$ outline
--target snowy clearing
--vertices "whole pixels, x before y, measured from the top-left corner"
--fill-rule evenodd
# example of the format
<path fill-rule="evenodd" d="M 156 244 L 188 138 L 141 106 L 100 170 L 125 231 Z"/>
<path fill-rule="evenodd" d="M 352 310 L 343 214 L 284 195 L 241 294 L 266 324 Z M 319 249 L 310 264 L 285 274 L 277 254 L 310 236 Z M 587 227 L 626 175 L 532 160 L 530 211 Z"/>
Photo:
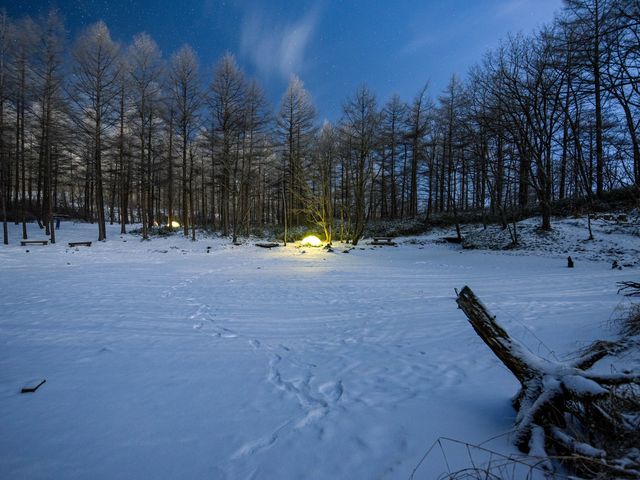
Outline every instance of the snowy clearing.
<path fill-rule="evenodd" d="M 467 250 L 426 240 L 373 249 L 365 244 L 347 254 L 292 246 L 267 250 L 250 244 L 234 247 L 219 239 L 202 239 L 194 243 L 177 235 L 141 243 L 137 236 L 118 236 L 116 226 L 109 230 L 109 242 L 69 249 L 66 242 L 94 239 L 96 226 L 63 222 L 56 245 L 19 247 L 19 229 L 12 229 L 13 246 L 0 248 L 0 478 L 351 478 L 408 478 L 428 448 L 440 435 L 478 444 L 511 429 L 515 414 L 509 402 L 518 384 L 473 331 L 456 305 L 454 288 L 470 285 L 509 331 L 536 352 L 561 358 L 594 340 L 615 336 L 609 322 L 622 298 L 616 294 L 616 281 L 627 280 L 638 270 L 613 270 L 610 261 L 577 261 L 575 269 L 567 269 L 565 255 L 540 252 L 533 255 Z M 445 469 L 441 455 L 432 454 L 420 465 L 415 478 L 432 478 Z M 508 454 L 516 451 L 505 435 L 490 443 L 490 447 Z M 467 456 L 452 451 L 448 459 L 454 468 L 468 465 Z M 34 394 L 20 394 L 21 388 L 46 378 L 47 382 Z M 41 238 L 33 224 L 29 226 L 32 238 Z"/>

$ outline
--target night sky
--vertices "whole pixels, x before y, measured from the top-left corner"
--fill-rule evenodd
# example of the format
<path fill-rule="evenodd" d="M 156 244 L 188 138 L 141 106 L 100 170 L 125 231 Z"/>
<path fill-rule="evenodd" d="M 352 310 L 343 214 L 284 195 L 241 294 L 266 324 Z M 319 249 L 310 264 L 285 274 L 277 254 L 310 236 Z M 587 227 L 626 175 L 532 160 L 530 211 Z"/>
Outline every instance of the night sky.
<path fill-rule="evenodd" d="M 335 121 L 340 115 L 340 104 L 360 85 L 365 83 L 376 92 L 381 103 L 394 93 L 399 93 L 403 99 L 410 100 L 425 82 L 430 81 L 430 96 L 435 97 L 442 92 L 453 72 L 463 77 L 468 68 L 479 60 L 487 49 L 495 46 L 510 32 L 528 32 L 553 18 L 553 13 L 561 8 L 563 0 L 324 0 L 182 0 L 0 0 L 1 4 L 13 18 L 26 14 L 37 16 L 55 5 L 62 14 L 71 38 L 86 25 L 101 19 L 106 22 L 116 40 L 127 44 L 135 33 L 146 31 L 154 38 L 167 58 L 184 43 L 189 43 L 199 54 L 202 74 L 210 78 L 213 64 L 227 51 L 233 52 L 247 75 L 257 77 L 273 103 L 277 105 L 291 73 L 299 75 L 311 93 L 321 116 Z"/>

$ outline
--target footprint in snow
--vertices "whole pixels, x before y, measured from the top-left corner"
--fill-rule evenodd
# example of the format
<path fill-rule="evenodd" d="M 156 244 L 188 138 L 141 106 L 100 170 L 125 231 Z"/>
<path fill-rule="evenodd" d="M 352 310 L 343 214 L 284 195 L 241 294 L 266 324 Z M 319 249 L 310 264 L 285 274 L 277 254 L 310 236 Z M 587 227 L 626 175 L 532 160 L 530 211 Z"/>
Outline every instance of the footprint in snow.
<path fill-rule="evenodd" d="M 325 416 L 327 412 L 326 408 L 320 407 L 321 408 L 316 408 L 309 411 L 307 413 L 304 417 L 295 424 L 295 429 L 301 429 L 307 426 L 317 420 Z"/>
<path fill-rule="evenodd" d="M 334 403 L 340 400 L 344 392 L 342 381 L 338 380 L 337 382 L 328 382 L 320 385 L 318 389 L 321 394 L 330 402 Z"/>
<path fill-rule="evenodd" d="M 231 458 L 235 460 L 248 456 L 251 456 L 271 446 L 278 440 L 277 432 L 270 435 L 259 439 L 255 441 L 246 443 L 241 447 L 233 454 Z"/>
<path fill-rule="evenodd" d="M 261 437 L 256 440 L 248 442 L 241 446 L 231 457 L 234 461 L 244 457 L 253 455 L 272 446 L 276 442 L 281 431 L 291 423 L 291 421 L 287 421 L 274 430 L 271 434 Z"/>

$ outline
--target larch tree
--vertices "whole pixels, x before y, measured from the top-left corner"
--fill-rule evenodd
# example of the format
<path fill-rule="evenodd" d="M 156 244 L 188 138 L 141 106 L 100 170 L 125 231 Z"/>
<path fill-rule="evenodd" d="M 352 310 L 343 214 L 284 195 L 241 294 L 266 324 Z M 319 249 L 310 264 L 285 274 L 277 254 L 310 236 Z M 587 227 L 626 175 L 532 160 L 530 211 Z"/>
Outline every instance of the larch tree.
<path fill-rule="evenodd" d="M 14 194 L 13 199 L 14 221 L 17 226 L 21 219 L 22 227 L 22 238 L 26 240 L 28 235 L 27 226 L 27 194 L 29 198 L 29 207 L 31 207 L 32 190 L 27 185 L 26 137 L 29 132 L 26 126 L 27 116 L 27 106 L 33 96 L 33 70 L 32 65 L 39 28 L 37 24 L 27 17 L 16 22 L 13 32 L 11 46 L 11 63 L 12 97 L 15 114 L 14 132 L 15 142 Z M 19 202 L 20 204 L 20 215 L 15 214 Z"/>
<path fill-rule="evenodd" d="M 143 239 L 147 240 L 150 226 L 152 226 L 153 208 L 151 189 L 153 172 L 151 162 L 152 154 L 149 139 L 152 135 L 154 130 L 154 116 L 160 102 L 161 90 L 159 80 L 162 74 L 161 53 L 155 41 L 147 34 L 143 33 L 135 36 L 133 42 L 128 51 L 128 68 L 131 104 L 135 110 L 134 119 L 132 123 L 137 133 L 140 188 L 140 201 L 142 216 L 142 231 Z"/>
<path fill-rule="evenodd" d="M 350 147 L 349 153 L 351 180 L 353 187 L 353 201 L 351 243 L 356 246 L 363 234 L 367 218 L 367 206 L 366 197 L 369 183 L 372 179 L 374 161 L 373 156 L 376 150 L 379 137 L 380 114 L 377 109 L 376 95 L 368 88 L 363 86 L 356 90 L 353 96 L 347 99 L 343 105 L 343 116 L 341 127 L 343 134 Z"/>
<path fill-rule="evenodd" d="M 441 205 L 453 212 L 456 228 L 457 239 L 462 240 L 458 215 L 457 197 L 464 197 L 464 195 L 457 195 L 458 179 L 457 173 L 459 166 L 464 163 L 462 159 L 464 152 L 461 137 L 463 130 L 459 124 L 462 114 L 463 88 L 457 76 L 453 74 L 444 93 L 439 98 L 439 105 L 438 114 L 442 132 L 441 137 L 442 151 L 440 169 L 442 182 L 440 187 L 448 192 L 441 196 Z M 460 183 L 464 186 L 463 177 Z"/>
<path fill-rule="evenodd" d="M 314 149 L 308 181 L 304 183 L 307 189 L 305 211 L 316 224 L 323 229 L 326 244 L 332 244 L 335 219 L 333 198 L 334 180 L 337 152 L 336 153 L 337 142 L 335 128 L 326 120 L 320 129 L 314 142 Z"/>
<path fill-rule="evenodd" d="M 270 134 L 269 129 L 271 121 L 271 117 L 263 90 L 255 80 L 247 85 L 246 94 L 244 103 L 241 135 L 242 149 L 242 158 L 240 167 L 238 221 L 242 223 L 244 230 L 248 235 L 252 209 L 257 211 L 258 207 L 252 199 L 258 197 L 260 175 L 258 174 L 262 162 L 270 148 Z"/>
<path fill-rule="evenodd" d="M 381 138 L 383 153 L 381 173 L 381 214 L 383 218 L 389 216 L 396 219 L 399 214 L 397 170 L 398 160 L 403 142 L 406 135 L 404 120 L 406 115 L 407 105 L 401 100 L 399 95 L 394 94 L 391 98 L 384 106 L 382 112 Z"/>
<path fill-rule="evenodd" d="M 55 161 L 54 146 L 56 142 L 56 123 L 60 121 L 60 115 L 63 108 L 62 98 L 64 31 L 64 26 L 61 19 L 55 10 L 51 10 L 42 20 L 38 33 L 36 60 L 33 68 L 35 83 L 36 115 L 39 125 L 39 165 L 42 181 L 39 185 L 38 192 L 42 191 L 42 199 L 40 203 L 40 213 L 38 218 L 44 225 L 46 232 L 50 237 L 51 242 L 55 243 L 54 213 L 55 209 L 54 187 Z"/>
<path fill-rule="evenodd" d="M 309 93 L 305 88 L 303 82 L 296 76 L 292 76 L 290 80 L 286 91 L 282 98 L 277 119 L 277 134 L 282 156 L 281 186 L 282 202 L 281 218 L 285 224 L 285 229 L 293 223 L 299 224 L 301 220 L 300 214 L 303 208 L 304 190 L 304 165 L 310 156 L 312 141 L 315 132 L 316 112 Z"/>
<path fill-rule="evenodd" d="M 220 166 L 221 194 L 219 198 L 220 218 L 223 235 L 227 235 L 231 229 L 234 244 L 237 240 L 239 220 L 239 191 L 242 171 L 241 166 L 241 147 L 239 143 L 243 125 L 243 110 L 247 93 L 247 85 L 243 74 L 238 67 L 234 57 L 230 54 L 226 54 L 219 62 L 215 68 L 212 82 L 210 86 L 209 105 L 213 122 L 209 134 L 211 141 L 212 156 Z M 215 171 L 215 165 L 212 165 L 212 175 Z M 216 179 L 212 178 L 212 185 Z"/>
<path fill-rule="evenodd" d="M 182 224 L 184 236 L 189 236 L 189 188 L 190 184 L 188 154 L 196 130 L 199 125 L 199 110 L 202 104 L 202 96 L 199 77 L 197 56 L 190 46 L 185 45 L 179 50 L 173 54 L 169 71 L 172 97 L 175 106 L 176 120 L 175 128 L 181 142 L 182 176 Z"/>
<path fill-rule="evenodd" d="M 8 245 L 9 241 L 7 219 L 7 206 L 10 187 L 9 173 L 10 169 L 9 163 L 8 144 L 5 134 L 6 130 L 5 125 L 6 120 L 5 109 L 6 101 L 8 96 L 7 79 L 7 74 L 9 62 L 9 51 L 11 40 L 11 26 L 6 12 L 4 9 L 0 11 L 0 208 L 2 217 L 3 229 L 3 244 Z"/>
<path fill-rule="evenodd" d="M 410 193 L 409 200 L 408 213 L 409 217 L 414 218 L 418 213 L 418 197 L 419 199 L 418 172 L 420 167 L 424 159 L 424 145 L 429 123 L 429 111 L 430 107 L 427 95 L 428 84 L 425 84 L 416 95 L 407 112 L 407 136 L 410 142 L 411 146 L 410 185 L 409 189 Z"/>
<path fill-rule="evenodd" d="M 106 230 L 103 176 L 103 152 L 105 147 L 103 143 L 106 131 L 112 126 L 116 100 L 119 92 L 118 81 L 122 65 L 119 60 L 120 50 L 119 45 L 111 39 L 110 33 L 105 23 L 100 21 L 90 26 L 80 34 L 73 48 L 74 65 L 72 85 L 70 95 L 76 108 L 74 114 L 76 123 L 91 145 L 91 156 L 94 170 L 95 192 L 95 204 L 98 226 L 98 241 L 106 240 Z"/>
<path fill-rule="evenodd" d="M 117 106 L 117 120 L 116 124 L 117 130 L 116 144 L 117 156 L 116 166 L 118 186 L 118 204 L 120 228 L 120 233 L 124 235 L 127 231 L 126 227 L 129 222 L 129 204 L 131 192 L 132 170 L 132 165 L 129 144 L 129 136 L 130 129 L 129 125 L 131 105 L 131 101 L 129 93 L 130 81 L 128 74 L 130 66 L 127 54 L 120 57 L 120 65 L 119 69 L 122 73 L 118 77 L 117 84 L 118 94 L 115 102 Z"/>

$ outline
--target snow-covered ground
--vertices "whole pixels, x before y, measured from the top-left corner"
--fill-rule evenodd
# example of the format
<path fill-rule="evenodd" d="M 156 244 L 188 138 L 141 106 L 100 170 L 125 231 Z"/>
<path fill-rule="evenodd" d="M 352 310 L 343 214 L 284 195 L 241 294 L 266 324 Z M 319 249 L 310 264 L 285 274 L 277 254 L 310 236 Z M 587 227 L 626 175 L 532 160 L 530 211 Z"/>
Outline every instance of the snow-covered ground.
<path fill-rule="evenodd" d="M 518 223 L 517 231 L 519 242 L 517 247 L 512 246 L 509 231 L 497 225 L 490 225 L 486 229 L 479 225 L 463 227 L 466 247 L 475 248 L 507 249 L 520 254 L 549 256 L 554 255 L 569 255 L 578 260 L 607 261 L 611 266 L 615 261 L 620 268 L 634 267 L 640 265 L 640 212 L 636 210 L 629 213 L 601 214 L 594 217 L 591 222 L 593 239 L 589 240 L 588 220 L 586 216 L 564 219 L 554 219 L 551 232 L 544 232 L 539 229 L 541 219 L 533 217 Z"/>
<path fill-rule="evenodd" d="M 577 262 L 575 269 L 567 269 L 563 252 L 506 253 L 472 250 L 432 242 L 433 236 L 404 242 L 397 247 L 321 250 L 291 246 L 269 250 L 210 238 L 192 242 L 177 235 L 141 243 L 138 236 L 119 236 L 115 227 L 109 229 L 109 240 L 89 247 L 67 248 L 66 242 L 95 239 L 96 226 L 63 222 L 56 245 L 19 247 L 19 230 L 12 228 L 13 244 L 0 250 L 0 478 L 72 478 L 341 479 L 408 478 L 432 443 L 441 435 L 477 444 L 509 431 L 515 418 L 509 399 L 517 391 L 516 381 L 478 338 L 455 303 L 455 289 L 470 285 L 512 333 L 535 351 L 560 358 L 598 338 L 613 337 L 610 320 L 622 298 L 616 294 L 616 282 L 637 276 L 637 269 L 613 270 L 609 260 Z M 432 479 L 446 468 L 440 451 L 429 454 L 416 471 L 415 478 Z M 453 469 L 470 465 L 466 450 L 449 450 L 447 459 Z M 487 445 L 504 453 L 516 453 L 505 435 Z M 20 388 L 44 378 L 48 381 L 34 394 L 20 394 Z M 32 238 L 40 238 L 36 225 L 29 225 Z"/>

